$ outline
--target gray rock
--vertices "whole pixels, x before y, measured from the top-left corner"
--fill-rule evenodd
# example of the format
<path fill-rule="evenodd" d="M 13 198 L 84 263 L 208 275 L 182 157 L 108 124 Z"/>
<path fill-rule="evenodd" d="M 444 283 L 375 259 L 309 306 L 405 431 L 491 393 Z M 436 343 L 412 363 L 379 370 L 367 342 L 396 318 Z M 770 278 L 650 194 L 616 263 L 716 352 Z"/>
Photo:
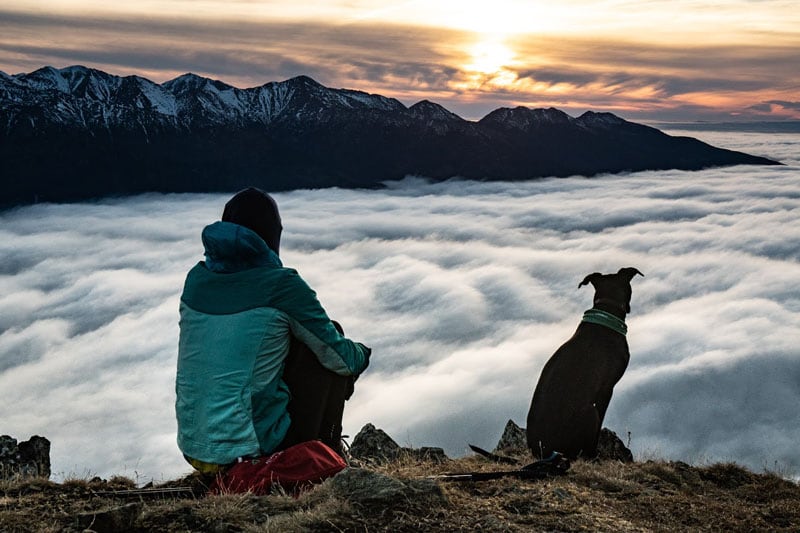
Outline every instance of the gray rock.
<path fill-rule="evenodd" d="M 398 458 L 401 452 L 401 447 L 387 434 L 382 430 L 376 428 L 372 423 L 367 423 L 359 432 L 355 437 L 349 450 L 350 456 L 356 459 L 369 460 L 380 462 L 386 462 L 394 460 Z"/>
<path fill-rule="evenodd" d="M 598 443 L 598 453 L 597 458 L 603 460 L 614 460 L 629 463 L 634 462 L 632 453 L 615 433 L 607 428 L 602 428 Z"/>
<path fill-rule="evenodd" d="M 440 462 L 449 460 L 441 447 L 422 447 L 417 449 L 399 446 L 387 433 L 368 422 L 355 437 L 349 451 L 351 458 L 377 463 L 383 463 L 395 460 L 402 456 L 406 456 L 421 460 Z"/>
<path fill-rule="evenodd" d="M 504 453 L 525 451 L 528 449 L 527 442 L 527 438 L 525 429 L 518 426 L 513 421 L 509 419 L 506 425 L 503 433 L 494 450 L 494 453 Z"/>
<path fill-rule="evenodd" d="M 408 505 L 443 505 L 448 502 L 441 489 L 434 481 L 425 479 L 411 480 L 404 481 L 365 469 L 357 468 L 347 468 L 332 478 L 331 483 L 334 494 L 339 498 L 347 500 L 355 504 L 366 506 L 388 507 Z"/>
<path fill-rule="evenodd" d="M 10 457 L 16 454 L 18 449 L 17 440 L 7 435 L 2 435 L 0 438 L 0 461 L 4 460 L 8 457 Z"/>
<path fill-rule="evenodd" d="M 402 448 L 403 452 L 409 453 L 414 457 L 420 460 L 436 462 L 445 462 L 449 460 L 442 447 L 421 447 L 417 449 Z"/>
<path fill-rule="evenodd" d="M 597 458 L 601 460 L 615 460 L 623 462 L 633 462 L 633 454 L 616 434 L 607 428 L 602 428 L 599 436 L 598 445 L 598 453 Z M 527 442 L 525 429 L 518 426 L 511 420 L 509 420 L 499 441 L 493 453 L 506 453 L 527 450 Z"/>
<path fill-rule="evenodd" d="M 4 434 L 0 439 L 0 479 L 10 479 L 18 477 L 40 477 L 49 478 L 51 473 L 50 466 L 50 442 L 45 438 L 38 436 L 33 436 L 27 441 L 19 443 L 13 438 Z"/>

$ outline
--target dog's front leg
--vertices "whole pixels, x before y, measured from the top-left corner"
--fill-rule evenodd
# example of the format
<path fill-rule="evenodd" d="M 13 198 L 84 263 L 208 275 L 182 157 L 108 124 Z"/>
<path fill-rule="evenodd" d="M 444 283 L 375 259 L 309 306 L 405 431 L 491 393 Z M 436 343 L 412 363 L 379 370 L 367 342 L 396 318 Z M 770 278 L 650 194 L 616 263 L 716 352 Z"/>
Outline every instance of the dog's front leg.
<path fill-rule="evenodd" d="M 597 396 L 594 406 L 597 411 L 599 423 L 601 428 L 608 407 L 613 393 L 613 388 L 610 388 L 606 391 L 601 391 Z"/>

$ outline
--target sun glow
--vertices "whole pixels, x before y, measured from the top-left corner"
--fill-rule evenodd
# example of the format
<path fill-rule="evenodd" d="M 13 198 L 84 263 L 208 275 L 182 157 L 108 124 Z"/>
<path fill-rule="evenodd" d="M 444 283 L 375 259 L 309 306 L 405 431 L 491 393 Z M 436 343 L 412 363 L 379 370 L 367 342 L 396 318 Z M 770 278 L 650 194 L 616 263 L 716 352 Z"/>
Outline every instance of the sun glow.
<path fill-rule="evenodd" d="M 511 65 L 514 60 L 514 52 L 500 40 L 494 39 L 487 39 L 476 42 L 469 50 L 471 57 L 471 62 L 465 65 L 466 70 L 475 71 L 484 74 L 491 74 L 496 73 Z"/>
<path fill-rule="evenodd" d="M 517 81 L 517 76 L 514 70 L 516 62 L 516 54 L 504 41 L 503 36 L 481 36 L 483 37 L 469 45 L 465 45 L 465 58 L 460 67 L 463 76 L 461 80 L 452 85 L 461 90 L 466 90 L 479 88 L 502 87 L 509 87 Z"/>

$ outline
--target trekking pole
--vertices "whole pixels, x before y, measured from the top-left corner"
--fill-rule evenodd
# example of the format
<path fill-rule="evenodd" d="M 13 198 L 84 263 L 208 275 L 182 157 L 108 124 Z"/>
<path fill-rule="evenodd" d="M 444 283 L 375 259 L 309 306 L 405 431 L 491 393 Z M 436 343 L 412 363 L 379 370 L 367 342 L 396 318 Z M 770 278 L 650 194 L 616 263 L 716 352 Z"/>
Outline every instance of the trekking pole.
<path fill-rule="evenodd" d="M 91 492 L 95 496 L 109 498 L 193 498 L 196 496 L 192 487 L 168 487 L 164 488 L 146 488 L 118 490 L 96 491 Z"/>
<path fill-rule="evenodd" d="M 456 474 L 446 474 L 430 476 L 425 478 L 440 481 L 465 482 L 490 480 L 505 477 L 513 477 L 519 479 L 543 479 L 551 477 L 565 475 L 570 467 L 570 461 L 560 453 L 554 452 L 550 457 L 527 465 L 518 470 L 487 472 L 476 472 Z"/>

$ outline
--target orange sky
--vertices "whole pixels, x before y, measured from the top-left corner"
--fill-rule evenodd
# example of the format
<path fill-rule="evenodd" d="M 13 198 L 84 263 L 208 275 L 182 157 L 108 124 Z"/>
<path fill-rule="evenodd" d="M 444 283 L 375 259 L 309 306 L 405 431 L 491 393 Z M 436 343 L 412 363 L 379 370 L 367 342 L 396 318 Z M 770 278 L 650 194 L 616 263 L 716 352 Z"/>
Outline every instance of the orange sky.
<path fill-rule="evenodd" d="M 389 2 L 378 0 L 297 1 L 291 0 L 139 0 L 135 1 L 79 0 L 0 0 L 0 69 L 12 75 L 50 65 L 58 67 L 81 64 L 121 75 L 139 74 L 159 83 L 189 71 L 245 88 L 304 74 L 327 86 L 359 89 L 395 97 L 410 105 L 422 99 L 433 100 L 464 117 L 475 119 L 500 106 L 556 107 L 575 115 L 587 110 L 610 111 L 627 118 L 642 120 L 771 120 L 800 119 L 800 8 L 796 0 L 649 0 L 563 1 L 507 0 L 477 1 L 440 0 Z"/>

